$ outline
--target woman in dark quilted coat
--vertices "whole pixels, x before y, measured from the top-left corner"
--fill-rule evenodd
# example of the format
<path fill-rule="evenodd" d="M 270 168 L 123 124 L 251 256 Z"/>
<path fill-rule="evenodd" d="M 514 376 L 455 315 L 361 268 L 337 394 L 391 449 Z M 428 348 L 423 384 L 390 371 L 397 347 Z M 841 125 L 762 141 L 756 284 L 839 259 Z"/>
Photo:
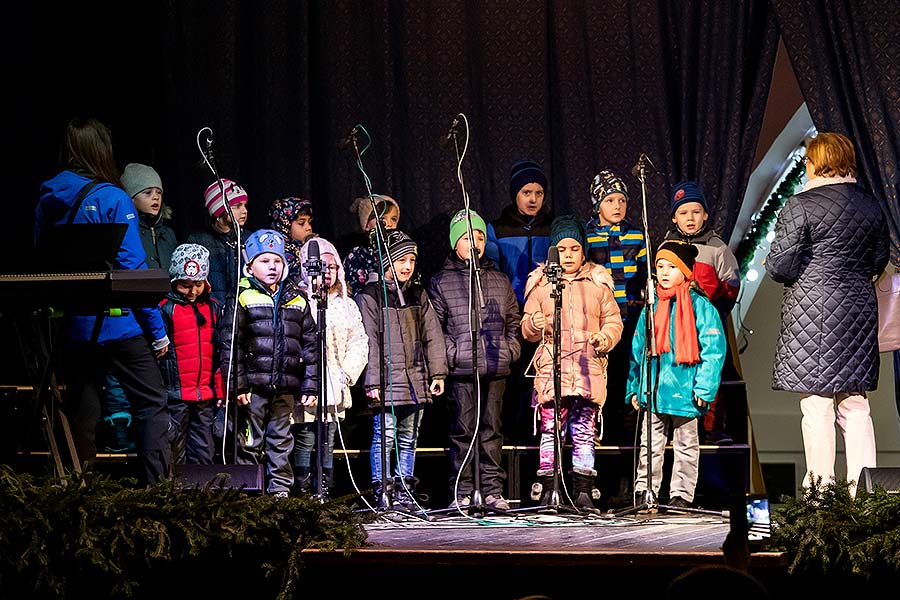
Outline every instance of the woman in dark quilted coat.
<path fill-rule="evenodd" d="M 785 284 L 781 326 L 774 364 L 773 389 L 801 393 L 802 430 L 807 474 L 803 485 L 826 484 L 835 477 L 835 422 L 842 433 L 846 450 L 847 476 L 853 494 L 861 469 L 876 466 L 876 443 L 866 392 L 877 388 L 879 364 L 877 337 L 877 303 L 872 279 L 884 270 L 888 259 L 888 236 L 884 216 L 877 200 L 856 183 L 855 151 L 849 139 L 838 133 L 820 133 L 808 142 L 805 159 L 808 181 L 800 193 L 789 199 L 779 215 L 774 238 L 765 264 L 768 274 L 777 282 Z"/>

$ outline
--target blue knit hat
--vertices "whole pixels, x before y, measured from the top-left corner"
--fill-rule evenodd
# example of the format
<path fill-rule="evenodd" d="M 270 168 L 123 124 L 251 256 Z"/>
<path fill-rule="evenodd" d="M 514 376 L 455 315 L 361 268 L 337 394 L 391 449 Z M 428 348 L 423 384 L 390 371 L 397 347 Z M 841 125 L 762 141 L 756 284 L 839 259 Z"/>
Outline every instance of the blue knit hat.
<path fill-rule="evenodd" d="M 690 202 L 696 202 L 700 203 L 706 212 L 709 213 L 709 209 L 706 198 L 702 189 L 698 183 L 691 181 L 684 181 L 677 184 L 672 190 L 670 214 L 674 215 L 680 205 Z"/>
<path fill-rule="evenodd" d="M 586 236 L 581 221 L 573 215 L 563 215 L 554 219 L 550 227 L 550 244 L 556 246 L 560 240 L 567 238 L 571 238 L 579 242 L 584 251 L 586 248 Z"/>
<path fill-rule="evenodd" d="M 537 183 L 543 187 L 546 192 L 548 185 L 547 178 L 542 168 L 535 162 L 523 159 L 514 163 L 511 169 L 510 182 L 510 196 L 514 202 L 518 193 L 525 185 L 531 183 Z"/>

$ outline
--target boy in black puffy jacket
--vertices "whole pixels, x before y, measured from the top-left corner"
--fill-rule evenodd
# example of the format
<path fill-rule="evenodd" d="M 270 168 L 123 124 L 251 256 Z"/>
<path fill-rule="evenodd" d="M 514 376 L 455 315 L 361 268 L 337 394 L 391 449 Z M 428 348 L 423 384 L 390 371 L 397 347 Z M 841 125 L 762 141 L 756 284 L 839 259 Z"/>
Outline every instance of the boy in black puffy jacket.
<path fill-rule="evenodd" d="M 234 384 L 238 408 L 237 448 L 235 459 L 236 464 L 266 464 L 266 492 L 277 497 L 287 497 L 294 478 L 289 460 L 293 445 L 290 426 L 298 389 L 302 399 L 313 399 L 317 392 L 317 331 L 306 297 L 292 281 L 285 281 L 288 272 L 284 252 L 284 237 L 274 230 L 259 230 L 249 236 L 244 246 L 245 277 L 240 280 L 237 298 L 229 294 L 220 323 L 223 375 Z M 236 310 L 235 338 L 232 342 L 228 334 Z"/>

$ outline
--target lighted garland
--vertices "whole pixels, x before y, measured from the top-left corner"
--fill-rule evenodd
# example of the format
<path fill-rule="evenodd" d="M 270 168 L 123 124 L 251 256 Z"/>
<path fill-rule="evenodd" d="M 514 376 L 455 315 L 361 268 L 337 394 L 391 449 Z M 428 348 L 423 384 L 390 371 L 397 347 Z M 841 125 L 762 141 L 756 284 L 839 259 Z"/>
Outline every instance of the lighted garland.
<path fill-rule="evenodd" d="M 800 184 L 805 174 L 805 167 L 799 159 L 769 197 L 752 222 L 746 234 L 740 243 L 735 253 L 739 265 L 741 277 L 745 275 L 764 236 L 768 233 L 775 218 L 788 199 L 795 194 L 796 189 Z"/>

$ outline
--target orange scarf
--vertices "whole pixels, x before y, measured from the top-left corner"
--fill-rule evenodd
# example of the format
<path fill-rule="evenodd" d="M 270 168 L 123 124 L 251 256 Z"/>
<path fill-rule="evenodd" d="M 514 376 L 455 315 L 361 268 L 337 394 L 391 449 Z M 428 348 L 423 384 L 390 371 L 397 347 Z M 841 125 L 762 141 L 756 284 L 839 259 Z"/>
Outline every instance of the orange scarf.
<path fill-rule="evenodd" d="M 657 285 L 658 302 L 655 312 L 655 334 L 658 350 L 660 354 L 670 351 L 670 306 L 672 298 L 675 297 L 676 303 L 675 328 L 675 362 L 681 364 L 695 364 L 700 362 L 698 339 L 694 312 L 689 290 L 690 281 L 686 281 L 667 290 Z"/>

